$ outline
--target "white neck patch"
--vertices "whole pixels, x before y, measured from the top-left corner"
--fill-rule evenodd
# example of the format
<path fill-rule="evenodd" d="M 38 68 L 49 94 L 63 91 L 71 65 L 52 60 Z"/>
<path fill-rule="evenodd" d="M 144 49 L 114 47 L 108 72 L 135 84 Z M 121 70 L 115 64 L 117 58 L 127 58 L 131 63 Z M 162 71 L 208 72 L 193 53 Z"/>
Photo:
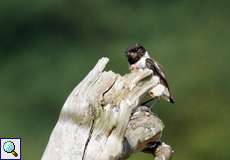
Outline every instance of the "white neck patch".
<path fill-rule="evenodd" d="M 143 57 L 141 58 L 145 57 L 143 58 L 150 58 L 150 57 L 147 51 L 146 51 Z"/>
<path fill-rule="evenodd" d="M 146 59 L 149 58 L 150 58 L 150 57 L 147 51 L 146 51 L 144 55 L 143 55 L 139 61 L 134 64 L 136 68 L 142 69 L 146 68 Z"/>

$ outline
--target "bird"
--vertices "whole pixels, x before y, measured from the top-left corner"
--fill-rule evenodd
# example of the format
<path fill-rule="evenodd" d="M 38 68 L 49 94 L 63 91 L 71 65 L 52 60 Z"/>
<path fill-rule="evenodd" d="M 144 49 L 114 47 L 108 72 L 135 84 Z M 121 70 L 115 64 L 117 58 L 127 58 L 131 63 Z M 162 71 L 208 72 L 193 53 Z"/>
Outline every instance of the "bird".
<path fill-rule="evenodd" d="M 153 97 L 145 102 L 143 103 L 145 104 L 151 101 L 157 97 L 161 97 L 167 101 L 171 103 L 175 103 L 175 100 L 172 94 L 171 93 L 169 85 L 164 72 L 163 69 L 162 65 L 158 63 L 155 59 L 151 58 L 147 50 L 140 44 L 137 43 L 129 47 L 125 50 L 125 54 L 128 60 L 129 66 L 129 68 L 132 72 L 132 70 L 141 69 L 147 69 L 145 68 L 152 70 L 153 74 L 159 78 L 160 82 L 157 86 L 153 87 L 149 92 L 150 97 Z"/>

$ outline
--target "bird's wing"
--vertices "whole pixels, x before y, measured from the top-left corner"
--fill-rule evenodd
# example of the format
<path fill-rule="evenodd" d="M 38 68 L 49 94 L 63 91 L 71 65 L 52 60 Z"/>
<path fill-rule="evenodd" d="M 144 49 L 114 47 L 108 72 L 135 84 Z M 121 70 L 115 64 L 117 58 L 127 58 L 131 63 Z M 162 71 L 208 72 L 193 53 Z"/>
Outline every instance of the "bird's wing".
<path fill-rule="evenodd" d="M 161 82 L 163 82 L 163 83 L 168 89 L 169 91 L 169 86 L 164 72 L 162 66 L 154 60 L 150 58 L 147 58 L 146 60 L 146 64 L 147 68 L 151 69 L 152 71 L 153 69 L 154 74 L 160 77 Z"/>
<path fill-rule="evenodd" d="M 151 69 L 152 71 L 153 69 L 154 74 L 159 76 L 164 82 L 165 80 L 167 84 L 167 82 L 166 77 L 163 70 L 162 66 L 158 63 L 156 63 L 158 62 L 150 58 L 147 58 L 146 60 L 146 64 L 147 68 Z"/>
<path fill-rule="evenodd" d="M 165 74 L 163 70 L 163 67 L 153 59 L 149 58 L 146 59 L 146 64 L 147 68 L 151 69 L 155 75 L 159 76 L 160 78 L 161 83 L 167 87 L 170 94 L 170 102 L 174 103 L 174 101 L 175 101 L 170 92 L 170 90 Z"/>

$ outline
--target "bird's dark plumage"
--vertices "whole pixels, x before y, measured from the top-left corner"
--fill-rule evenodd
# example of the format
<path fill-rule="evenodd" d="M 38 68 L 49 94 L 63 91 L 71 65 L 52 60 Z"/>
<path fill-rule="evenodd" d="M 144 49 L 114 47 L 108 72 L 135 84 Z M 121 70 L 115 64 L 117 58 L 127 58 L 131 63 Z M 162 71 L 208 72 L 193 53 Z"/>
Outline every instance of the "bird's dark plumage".
<path fill-rule="evenodd" d="M 153 71 L 153 74 L 159 77 L 160 79 L 160 83 L 167 88 L 169 93 L 168 98 L 168 100 L 172 103 L 174 103 L 174 99 L 171 94 L 170 91 L 168 83 L 162 67 L 161 65 L 156 62 L 158 61 L 156 61 L 149 56 L 147 51 L 146 50 L 143 46 L 139 44 L 134 44 L 136 45 L 133 45 L 127 49 L 126 49 L 125 53 L 128 59 L 129 65 L 130 63 L 131 68 L 147 68 Z"/>
<path fill-rule="evenodd" d="M 145 54 L 146 50 L 143 46 L 139 44 L 134 44 L 136 45 L 130 46 L 130 47 L 126 49 L 125 53 L 128 58 L 129 63 L 132 64 L 133 64 L 140 60 L 141 57 Z"/>
<path fill-rule="evenodd" d="M 162 83 L 168 88 L 170 95 L 170 97 L 169 98 L 171 103 L 174 103 L 175 101 L 170 92 L 170 90 L 167 80 L 163 71 L 163 69 L 161 65 L 157 63 L 158 62 L 150 58 L 147 58 L 146 61 L 146 67 L 152 70 L 154 74 L 155 75 L 159 76 L 161 83 Z"/>

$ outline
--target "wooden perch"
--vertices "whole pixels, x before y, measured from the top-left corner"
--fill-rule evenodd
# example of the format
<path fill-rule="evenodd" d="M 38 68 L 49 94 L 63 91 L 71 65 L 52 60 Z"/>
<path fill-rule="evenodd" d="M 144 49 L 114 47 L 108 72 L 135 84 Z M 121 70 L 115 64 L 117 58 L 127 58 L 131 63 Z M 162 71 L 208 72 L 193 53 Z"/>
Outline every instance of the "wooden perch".
<path fill-rule="evenodd" d="M 140 70 L 121 76 L 111 71 L 103 71 L 108 62 L 108 58 L 102 58 L 90 72 L 71 93 L 67 99 L 61 111 L 57 124 L 53 130 L 43 155 L 42 160 L 109 160 L 126 159 L 134 152 L 142 151 L 155 154 L 155 160 L 169 160 L 172 151 L 173 150 L 164 143 L 156 144 L 160 139 L 162 130 L 164 126 L 160 119 L 153 114 L 148 107 L 143 106 L 139 106 L 150 89 L 159 83 L 159 78 L 152 75 L 152 71 L 148 70 Z"/>

